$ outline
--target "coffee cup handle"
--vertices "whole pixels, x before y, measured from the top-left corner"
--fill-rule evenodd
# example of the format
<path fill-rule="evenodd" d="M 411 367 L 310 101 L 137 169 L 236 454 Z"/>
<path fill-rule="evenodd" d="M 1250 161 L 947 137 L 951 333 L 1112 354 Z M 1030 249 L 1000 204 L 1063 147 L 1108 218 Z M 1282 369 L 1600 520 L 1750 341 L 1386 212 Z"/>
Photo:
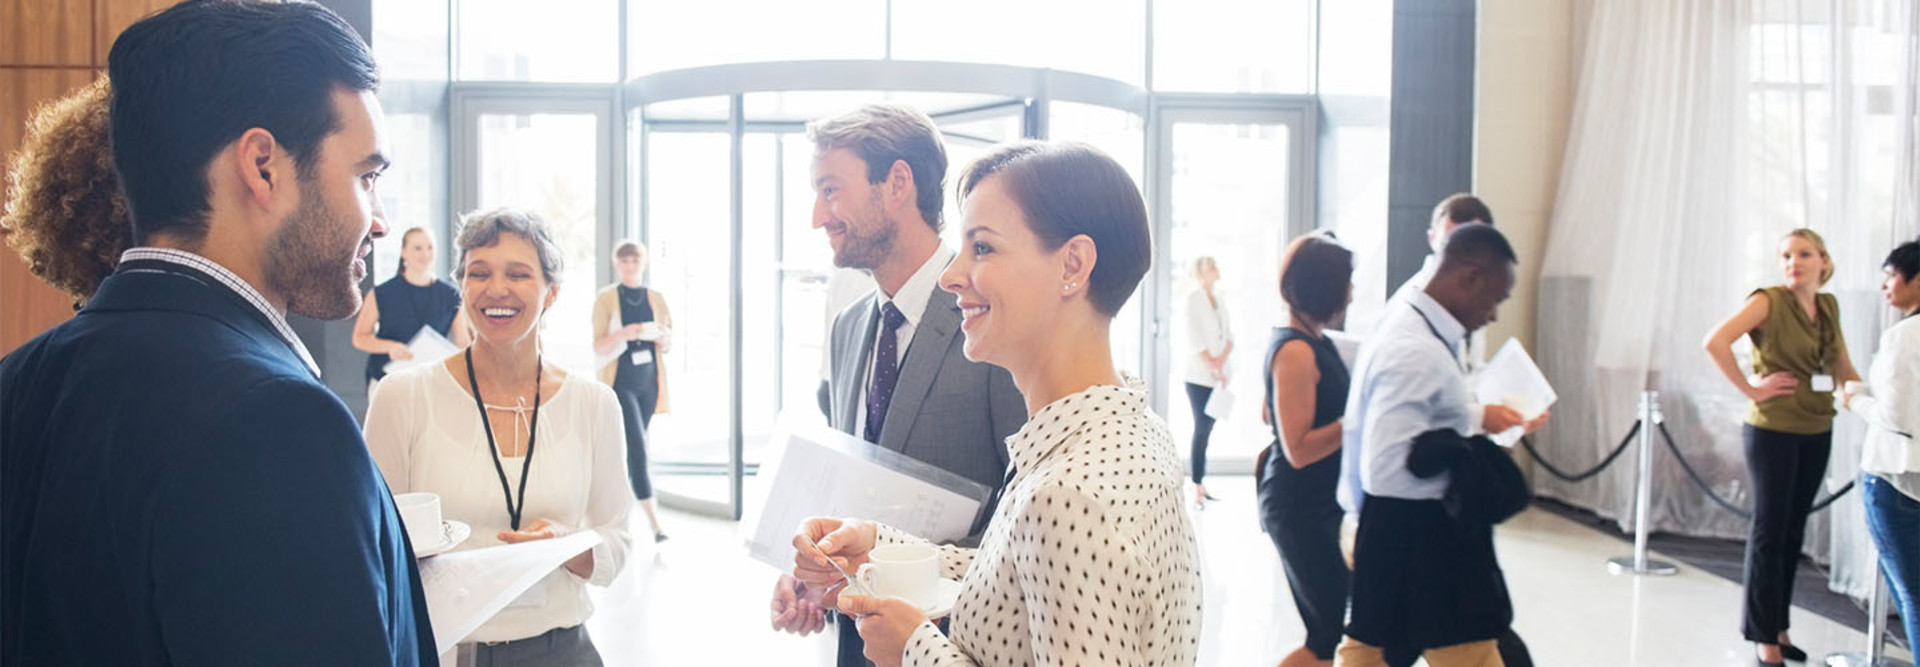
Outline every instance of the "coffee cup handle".
<path fill-rule="evenodd" d="M 871 575 L 875 569 L 873 563 L 864 563 L 854 571 L 854 580 L 859 584 L 859 588 L 872 592 L 876 590 Z"/>

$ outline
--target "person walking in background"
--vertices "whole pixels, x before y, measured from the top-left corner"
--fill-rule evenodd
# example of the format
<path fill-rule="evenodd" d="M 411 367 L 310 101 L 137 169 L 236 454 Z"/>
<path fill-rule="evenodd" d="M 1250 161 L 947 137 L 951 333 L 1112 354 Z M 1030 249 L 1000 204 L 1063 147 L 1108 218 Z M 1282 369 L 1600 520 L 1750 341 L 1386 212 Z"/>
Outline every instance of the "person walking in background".
<path fill-rule="evenodd" d="M 1882 293 L 1886 303 L 1900 313 L 1902 318 L 1884 333 L 1869 371 L 1866 392 L 1856 387 L 1844 387 L 1838 402 L 1867 421 L 1870 428 L 1862 450 L 1862 489 L 1869 530 L 1879 556 L 1880 571 L 1886 575 L 1911 648 L 1920 638 L 1920 446 L 1913 438 L 1920 430 L 1920 319 L 1913 316 L 1920 311 L 1920 242 L 1909 241 L 1895 248 L 1885 259 Z"/>
<path fill-rule="evenodd" d="M 476 533 L 455 551 L 556 538 L 589 529 L 603 537 L 597 546 L 577 554 L 472 632 L 460 650 L 468 664 L 496 667 L 523 665 L 578 667 L 601 665 L 601 658 L 583 624 L 594 610 L 585 585 L 608 586 L 624 566 L 630 546 L 627 523 L 632 497 L 623 468 L 627 433 L 612 389 L 544 362 L 539 334 L 542 320 L 559 294 L 563 255 L 543 220 L 527 212 L 499 209 L 467 214 L 457 237 L 456 277 L 460 280 L 466 315 L 477 331 L 472 345 L 442 362 L 409 368 L 382 381 L 371 398 L 366 425 L 367 443 L 389 487 L 397 493 L 430 492 L 439 495 L 443 517 L 471 524 Z"/>
<path fill-rule="evenodd" d="M 1194 491 L 1194 502 L 1197 507 L 1215 498 L 1207 493 L 1203 483 L 1206 471 L 1206 455 L 1215 419 L 1206 413 L 1206 406 L 1216 388 L 1224 389 L 1229 377 L 1228 360 L 1234 348 L 1226 305 L 1214 290 L 1220 276 L 1216 261 L 1211 256 L 1202 256 L 1194 261 L 1194 275 L 1200 286 L 1188 296 L 1186 307 L 1188 340 L 1194 356 L 1188 361 L 1185 387 L 1192 412 L 1194 425 L 1190 447 L 1190 468 Z"/>
<path fill-rule="evenodd" d="M 1307 632 L 1305 644 L 1283 657 L 1280 666 L 1331 665 L 1341 637 L 1347 604 L 1350 574 L 1339 545 L 1344 514 L 1335 497 L 1341 463 L 1342 424 L 1349 387 L 1349 370 L 1325 333 L 1331 323 L 1339 321 L 1352 298 L 1353 253 L 1326 234 L 1316 232 L 1296 239 L 1284 252 L 1278 288 L 1289 311 L 1289 326 L 1278 328 L 1268 349 L 1264 385 L 1273 442 L 1261 455 L 1256 474 L 1262 525 L 1279 552 L 1290 591 Z"/>
<path fill-rule="evenodd" d="M 620 281 L 597 292 L 592 313 L 595 351 L 602 363 L 598 376 L 600 381 L 612 387 L 620 403 L 626 431 L 626 464 L 634 495 L 639 501 L 657 543 L 667 539 L 658 519 L 647 456 L 651 418 L 669 405 L 663 357 L 672 347 L 673 321 L 664 296 L 643 284 L 647 260 L 645 246 L 630 240 L 616 244 L 612 262 Z"/>
<path fill-rule="evenodd" d="M 1823 239 L 1811 229 L 1792 230 L 1780 239 L 1777 256 L 1785 281 L 1780 285 L 1753 290 L 1742 307 L 1707 335 L 1702 347 L 1727 380 L 1752 402 L 1743 431 L 1755 506 L 1745 552 L 1743 637 L 1755 643 L 1757 659 L 1761 665 L 1779 665 L 1784 660 L 1806 661 L 1805 651 L 1793 645 L 1788 636 L 1789 610 L 1809 510 L 1826 472 L 1831 447 L 1832 423 L 1836 410 L 1832 394 L 1840 383 L 1859 380 L 1840 328 L 1839 304 L 1833 295 L 1820 292 L 1835 270 Z M 1731 344 L 1741 336 L 1751 337 L 1755 378 L 1750 380 L 1738 367 Z"/>
<path fill-rule="evenodd" d="M 435 278 L 432 271 L 435 249 L 433 235 L 423 227 L 412 227 L 401 236 L 402 252 L 398 269 L 393 277 L 368 291 L 355 324 L 351 342 L 356 349 L 369 353 L 366 370 L 369 389 L 385 375 L 385 368 L 391 360 L 410 361 L 414 354 L 408 344 L 422 328 L 431 328 L 461 349 L 471 343 L 469 327 L 457 321 L 460 310 L 459 291 L 451 284 Z"/>

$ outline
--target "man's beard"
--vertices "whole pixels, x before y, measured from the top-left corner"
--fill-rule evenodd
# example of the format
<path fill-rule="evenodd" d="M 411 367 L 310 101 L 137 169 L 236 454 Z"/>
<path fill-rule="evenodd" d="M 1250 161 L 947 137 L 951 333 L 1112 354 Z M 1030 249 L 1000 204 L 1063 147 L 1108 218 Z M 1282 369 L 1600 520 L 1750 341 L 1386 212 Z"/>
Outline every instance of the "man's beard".
<path fill-rule="evenodd" d="M 264 272 L 268 287 L 284 296 L 289 313 L 322 320 L 339 320 L 354 315 L 362 305 L 362 299 L 353 267 L 362 240 L 349 237 L 345 226 L 319 193 L 318 184 L 302 179 L 302 200 L 297 211 L 269 241 Z"/>
<path fill-rule="evenodd" d="M 879 220 L 868 235 L 861 235 L 854 224 L 849 224 L 840 247 L 835 253 L 834 262 L 837 267 L 861 269 L 870 271 L 883 264 L 894 250 L 896 232 L 894 224 L 884 216 L 881 194 L 877 190 L 870 195 L 867 210 L 874 213 Z"/>

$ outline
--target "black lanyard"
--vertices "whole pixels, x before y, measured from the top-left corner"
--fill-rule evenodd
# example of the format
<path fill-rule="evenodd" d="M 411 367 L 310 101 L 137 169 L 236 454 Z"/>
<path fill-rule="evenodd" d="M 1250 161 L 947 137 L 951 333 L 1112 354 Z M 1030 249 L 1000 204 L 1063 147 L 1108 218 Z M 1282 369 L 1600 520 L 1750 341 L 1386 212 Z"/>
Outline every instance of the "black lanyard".
<path fill-rule="evenodd" d="M 1416 313 L 1422 318 L 1430 332 L 1449 350 L 1450 356 L 1465 373 L 1465 363 L 1460 357 L 1456 345 L 1447 339 L 1437 328 L 1426 314 L 1418 306 L 1412 306 Z"/>
<path fill-rule="evenodd" d="M 525 487 L 528 480 L 531 460 L 533 456 L 537 430 L 538 411 L 541 403 L 540 380 L 540 360 L 536 357 L 536 388 L 533 414 L 529 421 L 529 433 L 519 486 L 519 502 L 515 502 L 513 493 L 504 473 L 504 469 L 475 374 L 469 347 L 464 353 L 469 381 L 482 422 L 489 446 L 489 450 L 506 500 L 512 530 L 519 531 L 526 497 Z"/>

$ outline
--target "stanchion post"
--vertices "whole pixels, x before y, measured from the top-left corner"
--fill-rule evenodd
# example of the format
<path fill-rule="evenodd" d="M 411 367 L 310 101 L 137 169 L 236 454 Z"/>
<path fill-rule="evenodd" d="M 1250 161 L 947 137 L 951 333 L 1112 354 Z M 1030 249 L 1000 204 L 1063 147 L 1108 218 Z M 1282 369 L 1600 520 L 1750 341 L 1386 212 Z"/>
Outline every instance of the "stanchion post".
<path fill-rule="evenodd" d="M 1866 636 L 1867 643 L 1866 652 L 1838 652 L 1827 655 L 1824 662 L 1830 667 L 1913 667 L 1912 663 L 1884 656 L 1885 638 L 1885 625 L 1888 601 L 1883 579 L 1876 567 L 1872 580 L 1869 597 Z"/>
<path fill-rule="evenodd" d="M 1634 549 L 1632 555 L 1613 558 L 1608 561 L 1609 571 L 1615 574 L 1630 573 L 1637 575 L 1669 576 L 1677 573 L 1677 567 L 1671 563 L 1650 559 L 1648 555 L 1648 540 L 1650 529 L 1650 516 L 1652 473 L 1651 468 L 1655 434 L 1662 417 L 1659 411 L 1658 392 L 1646 389 L 1641 396 L 1641 420 L 1639 462 L 1635 498 Z"/>

